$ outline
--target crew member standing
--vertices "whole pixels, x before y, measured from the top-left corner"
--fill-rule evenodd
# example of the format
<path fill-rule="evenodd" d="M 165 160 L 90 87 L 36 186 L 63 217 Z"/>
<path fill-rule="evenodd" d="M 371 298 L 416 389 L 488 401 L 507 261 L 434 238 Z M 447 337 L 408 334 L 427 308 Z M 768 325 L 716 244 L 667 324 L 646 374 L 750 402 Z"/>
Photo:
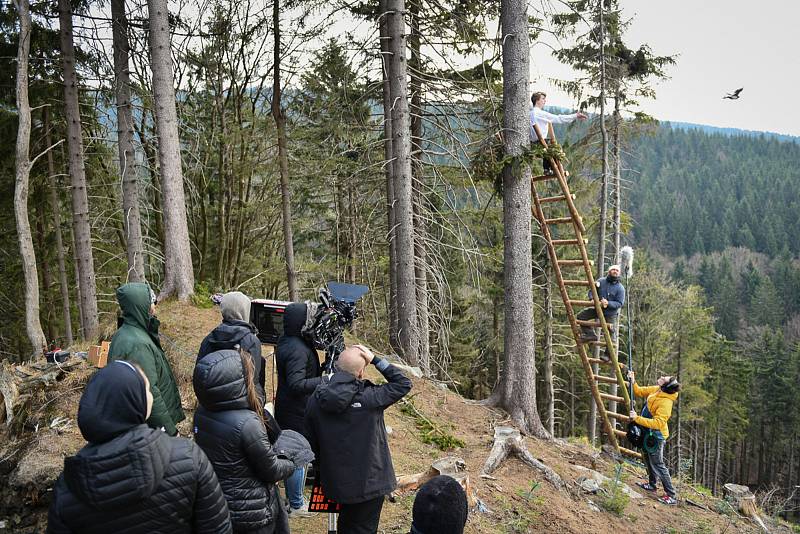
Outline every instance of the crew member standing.
<path fill-rule="evenodd" d="M 396 482 L 384 422 L 384 411 L 411 391 L 412 383 L 400 370 L 385 360 L 374 356 L 370 350 L 360 345 L 353 345 L 340 354 L 335 373 L 318 387 L 308 402 L 305 418 L 308 438 L 319 464 L 319 479 L 325 495 L 342 506 L 338 525 L 340 534 L 373 534 L 377 532 L 384 497 L 396 488 Z M 363 378 L 365 369 L 371 363 L 385 377 L 387 384 L 376 385 Z"/>

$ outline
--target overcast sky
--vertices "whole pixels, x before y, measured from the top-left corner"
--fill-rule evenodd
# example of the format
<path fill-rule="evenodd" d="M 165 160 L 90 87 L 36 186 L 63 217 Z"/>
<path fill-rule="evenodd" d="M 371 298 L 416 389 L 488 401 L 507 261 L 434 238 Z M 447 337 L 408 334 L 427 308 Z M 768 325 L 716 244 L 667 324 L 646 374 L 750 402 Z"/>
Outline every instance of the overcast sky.
<path fill-rule="evenodd" d="M 633 49 L 646 42 L 658 55 L 679 54 L 676 65 L 668 70 L 672 78 L 657 85 L 657 100 L 641 102 L 643 110 L 660 119 L 773 132 L 800 136 L 800 115 L 798 99 L 800 95 L 800 0 L 677 0 L 663 1 L 641 0 L 619 0 L 625 14 L 634 18 L 625 41 Z M 555 89 L 547 79 L 572 77 L 569 68 L 557 63 L 546 46 L 537 45 L 532 48 L 531 65 L 532 88 L 548 92 L 548 105 L 573 107 L 575 102 Z M 721 100 L 725 93 L 744 87 L 739 101 Z M 558 7 L 559 3 L 553 0 L 552 5 Z"/>

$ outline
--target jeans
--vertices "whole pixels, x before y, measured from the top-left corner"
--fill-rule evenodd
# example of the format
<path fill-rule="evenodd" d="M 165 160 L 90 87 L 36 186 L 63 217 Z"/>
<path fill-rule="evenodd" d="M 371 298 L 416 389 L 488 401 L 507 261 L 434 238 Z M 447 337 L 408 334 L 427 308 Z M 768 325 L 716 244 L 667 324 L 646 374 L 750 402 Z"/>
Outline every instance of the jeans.
<path fill-rule="evenodd" d="M 660 479 L 666 494 L 672 498 L 676 498 L 676 492 L 672 484 L 670 473 L 664 462 L 663 457 L 665 445 L 665 440 L 659 439 L 659 445 L 656 451 L 649 453 L 643 449 L 642 450 L 649 479 L 649 483 L 654 487 L 658 486 L 656 481 Z"/>
<path fill-rule="evenodd" d="M 305 468 L 297 468 L 284 482 L 287 498 L 292 509 L 298 509 L 304 506 L 303 487 Z"/>

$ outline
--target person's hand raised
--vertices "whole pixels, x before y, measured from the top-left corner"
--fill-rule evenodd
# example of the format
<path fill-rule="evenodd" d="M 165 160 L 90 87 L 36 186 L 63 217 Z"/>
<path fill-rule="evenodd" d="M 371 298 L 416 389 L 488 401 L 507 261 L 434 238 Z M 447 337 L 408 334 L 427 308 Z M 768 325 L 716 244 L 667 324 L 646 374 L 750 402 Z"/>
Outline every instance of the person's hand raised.
<path fill-rule="evenodd" d="M 587 115 L 581 112 L 578 112 L 577 115 L 577 119 L 581 120 L 585 120 L 587 119 Z"/>
<path fill-rule="evenodd" d="M 372 362 L 375 356 L 371 350 L 364 346 L 359 344 L 353 346 L 361 351 L 361 355 L 365 360 L 368 366 Z"/>

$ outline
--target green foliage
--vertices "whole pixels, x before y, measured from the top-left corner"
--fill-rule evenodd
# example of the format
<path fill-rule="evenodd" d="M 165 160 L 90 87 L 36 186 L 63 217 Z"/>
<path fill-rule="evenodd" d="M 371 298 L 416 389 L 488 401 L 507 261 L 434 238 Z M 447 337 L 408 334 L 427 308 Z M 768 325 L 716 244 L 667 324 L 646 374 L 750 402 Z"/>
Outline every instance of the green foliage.
<path fill-rule="evenodd" d="M 616 515 L 622 517 L 625 509 L 631 498 L 623 491 L 625 476 L 622 464 L 617 463 L 614 471 L 613 476 L 604 482 L 601 487 L 603 491 L 603 495 L 599 500 L 599 506 L 603 509 Z"/>
<path fill-rule="evenodd" d="M 200 308 L 208 309 L 213 307 L 213 303 L 211 297 L 213 293 L 206 282 L 197 282 L 194 289 L 194 293 L 191 297 L 191 300 L 194 305 Z"/>
<path fill-rule="evenodd" d="M 465 447 L 464 441 L 447 432 L 420 411 L 414 403 L 412 398 L 408 398 L 401 401 L 400 412 L 412 418 L 419 432 L 419 437 L 423 443 L 436 445 L 441 451 L 446 451 Z"/>

